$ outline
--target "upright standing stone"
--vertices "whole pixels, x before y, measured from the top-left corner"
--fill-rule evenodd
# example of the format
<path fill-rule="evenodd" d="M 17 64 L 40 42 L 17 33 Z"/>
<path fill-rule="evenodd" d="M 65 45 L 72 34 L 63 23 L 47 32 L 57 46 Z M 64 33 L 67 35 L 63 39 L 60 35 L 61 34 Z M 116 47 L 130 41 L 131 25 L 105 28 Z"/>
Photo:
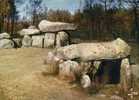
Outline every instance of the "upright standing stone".
<path fill-rule="evenodd" d="M 32 47 L 36 47 L 43 48 L 44 36 L 42 35 L 38 35 L 40 36 L 32 36 L 32 41 L 33 39 L 32 43 Z"/>
<path fill-rule="evenodd" d="M 32 43 L 32 38 L 30 36 L 26 35 L 25 35 L 22 41 L 22 47 L 31 47 Z"/>
<path fill-rule="evenodd" d="M 46 48 L 50 47 L 54 47 L 55 39 L 55 34 L 53 33 L 46 33 L 44 37 L 44 47 Z"/>
<path fill-rule="evenodd" d="M 125 92 L 129 91 L 127 90 L 131 88 L 131 67 L 129 61 L 129 60 L 130 59 L 126 58 L 122 60 L 120 73 L 121 75 L 120 83 L 121 87 L 124 91 Z"/>
<path fill-rule="evenodd" d="M 66 46 L 69 42 L 68 39 L 68 34 L 66 32 L 62 31 L 60 32 L 58 32 L 56 39 L 56 47 Z"/>
<path fill-rule="evenodd" d="M 78 72 L 80 69 L 79 64 L 77 62 L 68 60 L 69 61 L 62 62 L 64 63 L 59 64 L 59 75 L 60 77 L 65 79 L 66 78 L 70 80 L 68 81 L 75 81 L 76 80 L 76 76 L 74 75 L 78 74 Z"/>

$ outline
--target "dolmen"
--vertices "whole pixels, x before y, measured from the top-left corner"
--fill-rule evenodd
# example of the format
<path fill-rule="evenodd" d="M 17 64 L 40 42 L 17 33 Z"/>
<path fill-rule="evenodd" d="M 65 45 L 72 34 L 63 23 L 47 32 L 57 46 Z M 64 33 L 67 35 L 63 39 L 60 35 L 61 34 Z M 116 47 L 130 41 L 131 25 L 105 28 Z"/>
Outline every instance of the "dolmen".
<path fill-rule="evenodd" d="M 65 77 L 69 79 L 71 81 L 75 81 L 76 79 L 80 79 L 81 84 L 83 88 L 86 88 L 91 87 L 92 83 L 92 81 L 96 79 L 95 75 L 96 76 L 102 72 L 102 69 L 114 68 L 113 71 L 115 72 L 109 72 L 113 75 L 116 75 L 116 77 L 114 76 L 114 79 L 118 78 L 119 75 L 120 77 L 119 82 L 121 87 L 124 88 L 125 92 L 128 88 L 129 89 L 130 84 L 131 74 L 130 57 L 130 53 L 131 49 L 129 45 L 123 40 L 119 38 L 117 39 L 109 42 L 93 43 L 86 43 L 74 44 L 63 47 L 57 48 L 53 51 L 48 53 L 46 61 L 49 65 L 50 64 L 54 62 L 57 62 L 56 67 L 60 68 L 59 69 L 59 73 L 58 73 L 60 77 Z M 111 77 L 110 80 L 112 80 Z M 118 71 L 117 69 L 118 67 Z"/>
<path fill-rule="evenodd" d="M 73 24 L 60 22 L 52 22 L 45 20 L 43 20 L 39 23 L 38 28 L 39 28 L 38 30 L 35 26 L 31 26 L 27 29 L 23 29 L 20 31 L 19 32 L 20 35 L 23 36 L 22 45 L 24 47 L 37 47 L 42 48 L 55 47 L 59 47 L 64 46 L 69 44 L 70 40 L 70 33 L 69 35 L 68 31 L 72 31 L 76 30 L 77 27 Z"/>

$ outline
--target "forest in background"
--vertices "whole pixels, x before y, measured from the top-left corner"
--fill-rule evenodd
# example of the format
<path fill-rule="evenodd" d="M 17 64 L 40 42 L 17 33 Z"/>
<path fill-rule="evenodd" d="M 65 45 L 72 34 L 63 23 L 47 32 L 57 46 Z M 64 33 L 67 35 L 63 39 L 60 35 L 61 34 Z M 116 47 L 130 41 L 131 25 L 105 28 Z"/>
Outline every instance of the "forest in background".
<path fill-rule="evenodd" d="M 67 10 L 63 9 L 59 9 L 55 10 L 47 8 L 47 5 L 44 5 L 42 1 L 44 0 L 30 0 L 28 5 L 27 5 L 25 9 L 27 15 L 22 18 L 20 18 L 16 5 L 20 5 L 24 4 L 25 1 L 21 0 L 0 0 L 0 33 L 4 32 L 8 32 L 12 37 L 16 37 L 18 35 L 17 32 L 23 28 L 27 28 L 28 26 L 33 25 L 37 26 L 40 21 L 44 19 L 46 19 L 52 21 L 57 21 L 74 23 L 79 26 L 78 27 L 78 31 L 73 34 L 79 38 L 83 38 L 89 40 L 108 40 L 112 38 L 120 37 L 126 40 L 131 41 L 139 42 L 139 0 L 84 0 L 84 2 L 79 2 L 81 6 L 76 10 L 74 14 L 71 14 L 71 12 Z"/>

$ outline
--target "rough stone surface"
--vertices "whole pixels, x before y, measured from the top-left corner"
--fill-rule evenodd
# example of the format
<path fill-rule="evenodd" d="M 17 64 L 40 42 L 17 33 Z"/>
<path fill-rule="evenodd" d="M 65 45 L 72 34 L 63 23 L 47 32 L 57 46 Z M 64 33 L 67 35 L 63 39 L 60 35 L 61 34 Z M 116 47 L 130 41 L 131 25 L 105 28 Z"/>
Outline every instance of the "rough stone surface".
<path fill-rule="evenodd" d="M 56 39 L 56 47 L 59 47 L 68 45 L 69 41 L 68 40 L 68 34 L 66 32 L 62 31 L 60 32 L 58 32 Z"/>
<path fill-rule="evenodd" d="M 32 43 L 32 38 L 30 36 L 26 35 L 25 35 L 22 41 L 22 47 L 31 47 Z"/>
<path fill-rule="evenodd" d="M 76 30 L 76 26 L 73 24 L 66 23 L 60 22 L 51 22 L 46 20 L 42 20 L 39 24 L 39 29 L 43 32 L 56 32 L 66 30 L 64 31 L 69 30 Z"/>
<path fill-rule="evenodd" d="M 40 36 L 32 36 L 32 47 L 36 47 L 43 48 L 44 36 L 42 35 L 38 35 Z"/>
<path fill-rule="evenodd" d="M 1 40 L 0 41 L 0 48 L 8 49 L 13 48 L 14 48 L 14 42 L 11 40 L 7 39 L 3 39 Z"/>
<path fill-rule="evenodd" d="M 91 80 L 89 76 L 85 74 L 85 75 L 82 76 L 81 80 L 81 84 L 83 88 L 89 88 L 91 85 Z"/>
<path fill-rule="evenodd" d="M 22 42 L 21 39 L 17 38 L 14 38 L 13 40 L 15 44 L 15 47 L 21 47 L 22 46 Z"/>
<path fill-rule="evenodd" d="M 44 63 L 48 64 L 52 63 L 54 56 L 53 52 L 49 51 L 51 52 L 48 52 L 48 53 L 45 60 L 46 62 Z"/>
<path fill-rule="evenodd" d="M 57 49 L 56 52 L 56 56 L 58 56 L 65 60 L 69 60 L 79 58 L 80 53 L 79 52 L 77 45 L 71 45 L 63 47 Z"/>
<path fill-rule="evenodd" d="M 78 58 L 84 61 L 96 60 L 107 59 L 115 59 L 122 58 L 126 57 L 130 55 L 130 51 L 131 49 L 129 45 L 125 42 L 122 40 L 118 38 L 119 39 L 110 42 L 94 43 L 85 43 L 75 44 L 63 47 L 57 49 L 57 54 L 61 55 L 62 56 L 64 57 L 62 58 L 68 60 Z"/>
<path fill-rule="evenodd" d="M 46 33 L 44 39 L 44 47 L 46 48 L 50 47 L 54 47 L 55 38 L 55 34 L 53 33 Z"/>
<path fill-rule="evenodd" d="M 11 36 L 7 33 L 1 33 L 0 35 L 0 39 L 9 39 L 10 37 Z"/>
<path fill-rule="evenodd" d="M 40 34 L 40 31 L 37 29 L 23 29 L 18 33 L 22 36 L 27 35 L 33 35 Z"/>
<path fill-rule="evenodd" d="M 64 63 L 59 64 L 59 73 L 60 77 L 65 78 L 71 79 L 69 80 L 72 81 L 76 80 L 76 76 L 75 76 L 77 72 L 78 74 L 78 72 L 80 69 L 79 64 L 77 62 L 68 60 L 69 61 L 62 62 Z"/>
<path fill-rule="evenodd" d="M 55 52 L 50 51 L 50 53 L 49 51 L 46 57 L 46 63 L 49 64 L 53 63 L 54 62 L 59 62 L 60 60 L 60 58 L 56 56 L 55 57 Z"/>

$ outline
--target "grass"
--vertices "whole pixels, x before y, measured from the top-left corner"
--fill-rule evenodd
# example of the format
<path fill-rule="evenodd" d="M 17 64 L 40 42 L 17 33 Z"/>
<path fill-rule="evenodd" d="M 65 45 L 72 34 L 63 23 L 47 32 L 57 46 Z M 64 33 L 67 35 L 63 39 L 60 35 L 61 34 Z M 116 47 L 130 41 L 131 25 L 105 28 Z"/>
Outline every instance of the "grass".
<path fill-rule="evenodd" d="M 46 69 L 47 65 L 44 64 L 44 60 L 48 51 L 50 51 L 48 49 L 30 48 L 23 48 L 19 49 L 1 50 L 0 51 L 0 100 L 47 100 L 89 100 L 93 97 L 88 96 L 87 94 L 83 92 L 81 88 L 74 84 L 70 84 L 65 81 L 60 80 L 58 77 L 56 77 L 49 75 L 44 75 L 41 73 L 46 71 Z M 94 100 L 101 100 L 94 97 L 93 96 Z"/>
<path fill-rule="evenodd" d="M 45 74 L 47 75 L 42 74 L 43 72 L 47 72 L 47 69 L 48 65 L 43 63 L 45 58 L 46 58 L 47 52 L 51 50 L 50 49 L 30 48 L 23 48 L 19 49 L 9 49 L 11 50 L 1 49 L 0 52 L 0 100 L 93 100 L 109 100 L 109 97 L 106 97 L 112 95 L 117 90 L 114 86 L 114 88 L 110 87 L 106 87 L 102 88 L 99 92 L 101 94 L 105 94 L 108 96 L 104 97 L 102 97 L 95 95 L 90 95 L 83 90 L 76 84 L 70 84 L 63 80 L 60 80 L 58 77 Z M 137 52 L 139 49 L 133 49 L 136 51 L 133 51 L 133 55 L 136 61 L 139 59 L 139 53 Z M 132 44 L 134 48 L 137 45 Z M 138 97 L 137 99 L 134 100 L 138 100 Z"/>

